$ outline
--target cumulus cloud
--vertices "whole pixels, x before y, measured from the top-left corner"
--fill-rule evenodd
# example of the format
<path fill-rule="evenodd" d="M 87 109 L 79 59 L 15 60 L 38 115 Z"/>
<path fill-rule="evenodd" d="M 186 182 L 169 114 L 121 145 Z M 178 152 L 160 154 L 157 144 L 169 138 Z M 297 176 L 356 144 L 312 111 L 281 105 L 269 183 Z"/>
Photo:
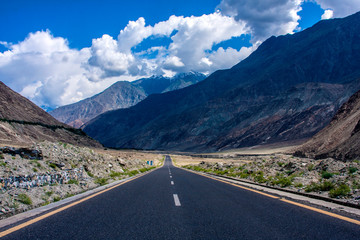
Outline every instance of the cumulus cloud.
<path fill-rule="evenodd" d="M 360 11 L 360 1 L 358 0 L 316 0 L 316 2 L 320 5 L 322 9 L 325 9 L 325 14 L 327 10 L 329 12 L 326 14 L 330 14 L 330 10 L 333 11 L 333 16 L 336 17 L 344 17 L 354 13 Z M 328 16 L 330 15 L 326 15 L 324 16 Z"/>
<path fill-rule="evenodd" d="M 30 34 L 25 40 L 17 44 L 9 44 L 9 50 L 0 54 L 0 76 L 2 80 L 13 89 L 27 97 L 44 108 L 57 106 L 72 103 L 90 95 L 102 88 L 99 84 L 93 83 L 85 77 L 86 70 L 82 66 L 86 63 L 91 55 L 90 50 L 86 48 L 79 50 L 70 49 L 66 39 L 59 37 L 55 37 L 48 31 L 39 31 Z M 82 84 L 77 83 L 82 82 Z"/>
<path fill-rule="evenodd" d="M 301 9 L 301 4 L 304 0 L 222 0 L 218 7 L 223 13 L 233 17 L 238 21 L 244 22 L 251 29 L 251 33 L 253 40 L 253 42 L 262 41 L 273 35 L 280 35 L 294 32 L 298 25 L 299 15 L 297 14 Z"/>
<path fill-rule="evenodd" d="M 322 20 L 329 19 L 331 19 L 333 16 L 333 10 L 328 9 L 324 11 L 324 13 L 321 17 Z"/>

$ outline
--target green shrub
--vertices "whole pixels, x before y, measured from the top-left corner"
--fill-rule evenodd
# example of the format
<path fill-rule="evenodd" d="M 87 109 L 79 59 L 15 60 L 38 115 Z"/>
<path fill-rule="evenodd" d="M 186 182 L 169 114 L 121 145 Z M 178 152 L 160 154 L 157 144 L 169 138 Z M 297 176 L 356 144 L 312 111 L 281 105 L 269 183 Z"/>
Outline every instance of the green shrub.
<path fill-rule="evenodd" d="M 264 173 L 262 171 L 258 171 L 255 176 L 254 178 L 254 182 L 255 181 L 259 183 L 263 183 L 267 182 L 267 180 L 264 176 Z"/>
<path fill-rule="evenodd" d="M 330 189 L 329 195 L 331 198 L 335 198 L 341 196 L 345 196 L 349 195 L 350 191 L 351 191 L 349 186 L 345 184 L 340 184 L 339 186 L 331 190 Z"/>
<path fill-rule="evenodd" d="M 90 171 L 86 171 L 86 172 L 88 175 L 89 176 L 93 178 L 94 177 L 94 173 L 93 175 Z"/>
<path fill-rule="evenodd" d="M 32 172 L 37 172 L 39 171 L 35 168 L 31 169 L 34 171 Z"/>
<path fill-rule="evenodd" d="M 69 184 L 74 184 L 78 185 L 80 183 L 75 179 L 71 179 L 66 183 Z"/>
<path fill-rule="evenodd" d="M 40 168 L 41 166 L 41 165 L 37 160 L 33 160 L 29 162 L 32 162 L 30 163 L 36 165 L 36 167 Z"/>
<path fill-rule="evenodd" d="M 74 196 L 74 195 L 75 194 L 67 193 L 64 198 L 68 198 Z"/>
<path fill-rule="evenodd" d="M 0 162 L 0 166 L 6 167 L 5 166 L 8 164 L 4 162 Z"/>
<path fill-rule="evenodd" d="M 106 185 L 108 181 L 108 179 L 106 178 L 96 178 L 94 181 L 94 183 L 99 184 L 101 186 Z"/>
<path fill-rule="evenodd" d="M 319 184 L 317 184 L 313 182 L 312 183 L 306 186 L 305 189 L 306 192 L 310 192 L 319 191 L 320 187 Z"/>
<path fill-rule="evenodd" d="M 114 178 L 119 177 L 123 175 L 123 173 L 121 172 L 110 171 L 112 172 L 108 175 L 113 179 L 116 179 Z"/>
<path fill-rule="evenodd" d="M 281 167 L 284 165 L 284 162 L 279 162 L 281 161 L 277 162 L 278 166 Z"/>
<path fill-rule="evenodd" d="M 291 186 L 292 184 L 293 177 L 292 176 L 286 177 L 282 175 L 284 174 L 277 174 L 275 177 L 270 179 L 270 183 L 273 185 L 280 185 L 280 187 L 284 187 Z"/>
<path fill-rule="evenodd" d="M 50 197 L 54 192 L 52 191 L 47 191 L 49 192 L 45 192 L 46 195 Z"/>
<path fill-rule="evenodd" d="M 249 176 L 248 172 L 246 171 L 245 173 L 246 168 L 244 171 L 240 173 L 239 177 L 242 178 L 248 178 Z"/>
<path fill-rule="evenodd" d="M 358 169 L 355 167 L 349 167 L 349 173 L 351 174 L 355 173 Z"/>
<path fill-rule="evenodd" d="M 311 192 L 324 191 L 328 191 L 332 190 L 335 186 L 332 182 L 328 181 L 323 181 L 323 182 L 319 184 L 314 183 L 310 183 L 312 184 L 306 186 L 305 189 L 306 192 Z"/>
<path fill-rule="evenodd" d="M 296 183 L 293 185 L 297 188 L 302 188 L 303 186 L 303 184 L 301 183 Z"/>
<path fill-rule="evenodd" d="M 17 198 L 18 201 L 22 203 L 27 205 L 31 205 L 32 204 L 32 200 L 31 199 L 28 195 L 24 194 L 19 194 Z"/>
<path fill-rule="evenodd" d="M 142 168 L 138 170 L 140 171 L 138 172 L 143 173 L 147 171 L 147 169 L 146 168 Z"/>
<path fill-rule="evenodd" d="M 323 177 L 321 178 L 327 179 L 331 178 L 334 174 L 326 171 L 323 171 L 321 175 Z"/>
<path fill-rule="evenodd" d="M 332 182 L 328 181 L 325 181 L 321 183 L 320 186 L 320 191 L 328 191 L 332 190 L 335 186 Z"/>
<path fill-rule="evenodd" d="M 49 163 L 49 166 L 54 169 L 58 168 L 57 167 L 56 164 L 52 163 Z"/>
<path fill-rule="evenodd" d="M 0 153 L 0 159 L 4 159 L 4 157 L 3 153 Z"/>
<path fill-rule="evenodd" d="M 136 175 L 140 172 L 137 170 L 133 170 L 129 172 L 127 172 L 127 175 L 132 176 Z"/>
<path fill-rule="evenodd" d="M 308 167 L 308 171 L 312 171 L 314 167 L 314 164 L 309 164 L 311 165 L 308 165 L 307 169 Z"/>
<path fill-rule="evenodd" d="M 58 196 L 54 196 L 53 201 L 56 202 L 60 201 L 62 199 Z"/>

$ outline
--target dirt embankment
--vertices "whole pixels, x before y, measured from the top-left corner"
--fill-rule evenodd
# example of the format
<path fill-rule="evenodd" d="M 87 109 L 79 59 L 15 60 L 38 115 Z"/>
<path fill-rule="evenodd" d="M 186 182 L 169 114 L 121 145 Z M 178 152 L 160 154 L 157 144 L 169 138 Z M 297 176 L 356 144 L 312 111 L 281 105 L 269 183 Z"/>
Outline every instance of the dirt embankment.
<path fill-rule="evenodd" d="M 230 158 L 216 159 L 200 158 L 184 156 L 172 156 L 177 165 L 193 170 L 221 175 L 250 181 L 270 186 L 292 190 L 299 192 L 304 192 L 322 196 L 340 199 L 343 201 L 360 205 L 360 161 L 357 160 L 349 162 L 344 162 L 329 158 L 321 160 L 317 160 L 306 158 L 295 157 L 291 155 L 283 154 L 270 154 L 272 155 L 246 156 L 239 158 Z"/>
<path fill-rule="evenodd" d="M 80 147 L 65 143 L 42 142 L 29 147 L 28 149 L 35 152 L 41 153 L 40 156 L 24 156 L 19 149 L 13 148 L 14 152 L 8 150 L 0 151 L 0 218 L 4 218 L 33 208 L 49 204 L 108 183 L 131 176 L 150 170 L 155 166 L 161 165 L 164 157 L 160 154 L 145 153 L 137 151 L 119 151 Z M 153 166 L 148 165 L 146 161 L 153 161 Z"/>

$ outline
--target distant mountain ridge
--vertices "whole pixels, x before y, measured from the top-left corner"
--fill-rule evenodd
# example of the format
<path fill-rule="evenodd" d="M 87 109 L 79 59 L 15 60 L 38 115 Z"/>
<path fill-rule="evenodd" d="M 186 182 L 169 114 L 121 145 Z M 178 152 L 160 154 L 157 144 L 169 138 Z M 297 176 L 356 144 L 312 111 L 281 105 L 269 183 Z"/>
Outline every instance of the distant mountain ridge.
<path fill-rule="evenodd" d="M 24 97 L 12 90 L 0 81 L 0 145 L 23 145 L 46 140 L 54 142 L 65 142 L 77 145 L 99 147 L 102 145 L 90 138 L 83 132 L 81 130 L 72 128 L 69 126 L 58 121 L 49 114 Z"/>
<path fill-rule="evenodd" d="M 201 73 L 193 72 L 185 73 L 178 74 L 173 77 L 153 76 L 149 78 L 144 78 L 134 81 L 135 82 L 121 81 L 117 82 L 102 92 L 92 97 L 83 100 L 76 103 L 60 107 L 50 112 L 49 113 L 58 120 L 77 128 L 81 127 L 83 124 L 97 116 L 107 111 L 130 107 L 136 104 L 152 94 L 161 93 L 183 88 L 191 85 L 203 80 L 207 77 Z"/>
<path fill-rule="evenodd" d="M 193 151 L 213 151 L 276 142 L 309 138 L 328 124 L 337 110 L 360 86 L 360 24 L 360 12 L 345 18 L 321 21 L 310 28 L 295 34 L 269 38 L 254 52 L 247 58 L 230 69 L 215 72 L 202 82 L 180 90 L 151 96 L 131 108 L 113 111 L 101 115 L 89 122 L 83 130 L 106 146 L 122 148 L 157 149 Z"/>

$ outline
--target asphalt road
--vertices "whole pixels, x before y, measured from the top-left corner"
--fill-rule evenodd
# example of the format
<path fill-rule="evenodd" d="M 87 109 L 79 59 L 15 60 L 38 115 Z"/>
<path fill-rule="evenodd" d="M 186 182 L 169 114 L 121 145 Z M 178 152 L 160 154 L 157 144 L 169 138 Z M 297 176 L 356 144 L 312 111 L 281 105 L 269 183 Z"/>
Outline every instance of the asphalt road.
<path fill-rule="evenodd" d="M 33 224 L 7 235 L 2 239 L 120 239 L 283 239 L 360 239 L 360 226 L 306 209 L 296 206 L 224 183 L 176 168 L 171 163 L 170 157 L 166 157 L 164 167 L 120 186 Z"/>

